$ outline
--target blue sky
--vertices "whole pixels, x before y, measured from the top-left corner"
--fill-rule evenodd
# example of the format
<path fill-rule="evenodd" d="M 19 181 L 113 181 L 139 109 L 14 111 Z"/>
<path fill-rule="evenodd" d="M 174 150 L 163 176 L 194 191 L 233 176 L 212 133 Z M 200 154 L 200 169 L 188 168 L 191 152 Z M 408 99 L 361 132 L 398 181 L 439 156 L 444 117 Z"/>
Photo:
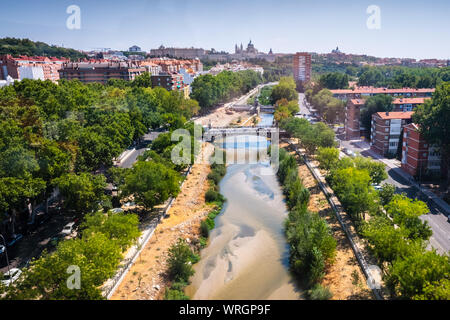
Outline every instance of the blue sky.
<path fill-rule="evenodd" d="M 146 50 L 163 45 L 168 46 L 213 48 L 233 52 L 235 43 L 247 44 L 250 39 L 260 51 L 266 52 L 271 48 L 276 52 L 286 53 L 300 51 L 329 52 L 338 45 L 343 52 L 389 57 L 436 58 L 450 58 L 450 0 L 368 0 L 231 0 L 128 0 L 124 1 L 82 0 L 15 0 L 4 3 L 0 12 L 0 37 L 10 36 L 42 41 L 53 44 L 87 50 L 102 47 L 124 50 L 135 44 Z M 66 28 L 67 13 L 66 8 L 73 3 L 81 8 L 81 30 L 70 30 Z M 378 5 L 381 11 L 381 30 L 369 30 L 365 24 L 369 16 L 365 11 L 369 5 Z"/>

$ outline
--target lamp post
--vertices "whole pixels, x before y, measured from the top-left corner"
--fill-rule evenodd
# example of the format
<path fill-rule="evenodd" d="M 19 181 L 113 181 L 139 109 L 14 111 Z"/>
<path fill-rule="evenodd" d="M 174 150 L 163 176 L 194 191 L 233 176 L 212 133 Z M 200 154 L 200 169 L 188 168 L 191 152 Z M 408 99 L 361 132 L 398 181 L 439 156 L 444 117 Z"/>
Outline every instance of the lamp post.
<path fill-rule="evenodd" d="M 0 234 L 0 236 L 2 239 L 4 244 L 6 257 L 7 265 L 8 273 L 9 277 L 11 276 L 10 271 L 9 264 L 9 260 L 7 252 L 7 247 L 6 242 L 3 236 L 3 235 Z"/>

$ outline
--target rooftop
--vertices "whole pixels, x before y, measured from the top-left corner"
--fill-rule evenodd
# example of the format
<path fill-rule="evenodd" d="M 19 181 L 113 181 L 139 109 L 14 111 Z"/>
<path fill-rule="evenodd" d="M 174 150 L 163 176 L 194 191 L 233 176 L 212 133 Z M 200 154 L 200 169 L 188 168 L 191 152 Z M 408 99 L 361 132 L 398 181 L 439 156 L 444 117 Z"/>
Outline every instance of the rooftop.
<path fill-rule="evenodd" d="M 398 119 L 410 119 L 414 113 L 413 111 L 409 111 L 405 112 L 377 112 L 376 115 L 378 115 L 381 119 L 385 120 Z"/>

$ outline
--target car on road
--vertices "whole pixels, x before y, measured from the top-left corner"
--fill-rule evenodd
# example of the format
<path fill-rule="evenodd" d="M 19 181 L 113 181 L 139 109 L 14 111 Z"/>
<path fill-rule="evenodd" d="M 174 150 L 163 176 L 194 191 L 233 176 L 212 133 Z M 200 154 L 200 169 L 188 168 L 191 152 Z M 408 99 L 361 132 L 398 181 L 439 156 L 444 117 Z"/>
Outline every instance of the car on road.
<path fill-rule="evenodd" d="M 65 236 L 67 236 L 71 235 L 74 230 L 74 228 L 75 222 L 71 222 L 66 225 L 65 225 L 63 229 L 60 233 Z"/>
<path fill-rule="evenodd" d="M 114 208 L 112 209 L 111 210 L 111 211 L 113 214 L 122 213 L 125 211 L 121 208 Z"/>
<path fill-rule="evenodd" d="M 354 151 L 353 153 L 353 151 L 346 148 L 343 148 L 342 151 L 346 154 L 351 157 L 355 157 L 356 155 Z"/>
<path fill-rule="evenodd" d="M 5 286 L 9 286 L 15 281 L 19 278 L 22 272 L 21 270 L 16 268 L 13 268 L 3 274 L 3 279 L 2 277 L 1 283 Z"/>

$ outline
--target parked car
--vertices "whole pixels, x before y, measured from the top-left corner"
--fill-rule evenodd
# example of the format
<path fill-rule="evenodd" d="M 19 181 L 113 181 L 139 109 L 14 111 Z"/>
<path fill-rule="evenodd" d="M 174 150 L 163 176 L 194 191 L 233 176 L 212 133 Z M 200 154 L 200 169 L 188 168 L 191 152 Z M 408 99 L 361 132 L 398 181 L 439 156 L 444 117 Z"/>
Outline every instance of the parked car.
<path fill-rule="evenodd" d="M 74 229 L 75 222 L 72 222 L 68 223 L 68 224 L 64 226 L 63 230 L 61 232 L 62 235 L 66 236 L 71 235 Z"/>
<path fill-rule="evenodd" d="M 114 208 L 110 210 L 112 211 L 111 212 L 114 214 L 121 213 L 125 211 L 121 208 Z"/>
<path fill-rule="evenodd" d="M 3 278 L 1 281 L 2 284 L 6 286 L 9 286 L 15 281 L 19 278 L 22 272 L 21 270 L 16 268 L 13 268 L 3 274 Z"/>
<path fill-rule="evenodd" d="M 376 191 L 380 191 L 383 190 L 383 187 L 379 185 L 374 184 L 372 185 L 373 187 Z"/>
<path fill-rule="evenodd" d="M 16 234 L 14 235 L 10 238 L 8 239 L 6 245 L 8 246 L 6 247 L 11 247 L 21 240 L 23 238 L 22 234 Z"/>

